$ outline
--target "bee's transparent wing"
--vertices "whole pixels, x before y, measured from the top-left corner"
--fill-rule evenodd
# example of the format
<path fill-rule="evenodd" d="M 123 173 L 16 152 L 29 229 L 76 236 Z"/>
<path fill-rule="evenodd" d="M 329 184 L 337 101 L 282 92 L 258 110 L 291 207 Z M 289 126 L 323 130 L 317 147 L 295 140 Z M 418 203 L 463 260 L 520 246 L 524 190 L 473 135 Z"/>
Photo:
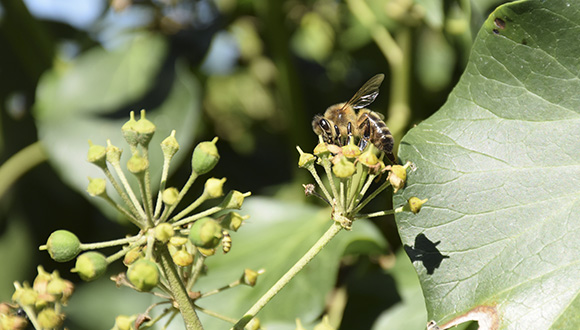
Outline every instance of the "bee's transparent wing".
<path fill-rule="evenodd" d="M 375 100 L 379 93 L 379 88 L 381 84 L 384 79 L 384 74 L 377 74 L 367 81 L 343 107 L 344 108 L 350 105 L 352 108 L 357 110 L 365 107 L 372 103 Z"/>

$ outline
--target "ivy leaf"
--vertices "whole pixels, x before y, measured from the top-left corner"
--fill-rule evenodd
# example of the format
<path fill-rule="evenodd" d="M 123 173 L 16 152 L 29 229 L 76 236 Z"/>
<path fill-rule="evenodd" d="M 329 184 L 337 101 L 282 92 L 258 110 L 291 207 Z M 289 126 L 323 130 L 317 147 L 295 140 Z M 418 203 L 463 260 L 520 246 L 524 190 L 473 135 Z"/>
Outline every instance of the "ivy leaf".
<path fill-rule="evenodd" d="M 418 169 L 409 174 L 407 188 L 394 199 L 399 206 L 412 196 L 429 199 L 419 214 L 399 214 L 397 218 L 400 234 L 419 274 L 430 319 L 435 320 L 443 329 L 466 320 L 479 320 L 480 329 L 580 329 L 580 261 L 580 130 L 580 2 L 558 0 L 546 1 L 536 0 L 514 2 L 500 7 L 491 14 L 478 34 L 466 71 L 444 106 L 434 115 L 410 131 L 401 142 L 400 160 L 413 162 Z"/>
<path fill-rule="evenodd" d="M 207 259 L 208 276 L 201 277 L 194 287 L 194 291 L 207 292 L 224 286 L 239 279 L 247 267 L 254 270 L 265 269 L 264 273 L 259 276 L 255 287 L 242 286 L 229 289 L 214 295 L 199 299 L 196 304 L 202 307 L 237 320 L 297 261 L 305 254 L 331 225 L 329 208 L 320 208 L 256 197 L 251 197 L 244 205 L 243 212 L 252 215 L 238 231 L 231 234 L 233 242 L 232 250 L 226 255 L 219 253 Z M 357 253 L 381 253 L 386 247 L 386 242 L 373 224 L 362 220 L 355 223 L 351 232 L 342 231 L 295 277 L 264 308 L 257 316 L 263 325 L 273 329 L 282 324 L 291 325 L 295 329 L 295 319 L 299 318 L 306 324 L 318 318 L 323 313 L 325 298 L 335 285 L 340 259 L 349 245 L 357 243 Z M 208 329 L 231 328 L 226 322 L 200 314 L 202 324 Z"/>

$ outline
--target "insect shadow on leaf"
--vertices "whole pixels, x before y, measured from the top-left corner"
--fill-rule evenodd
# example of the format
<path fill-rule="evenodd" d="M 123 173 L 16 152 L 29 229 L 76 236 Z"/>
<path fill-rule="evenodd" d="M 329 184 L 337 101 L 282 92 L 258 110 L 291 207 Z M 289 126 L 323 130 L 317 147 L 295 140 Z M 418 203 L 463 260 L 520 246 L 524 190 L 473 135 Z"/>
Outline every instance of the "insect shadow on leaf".
<path fill-rule="evenodd" d="M 418 234 L 415 239 L 414 247 L 405 244 L 404 247 L 405 250 L 412 262 L 419 261 L 423 263 L 423 265 L 427 270 L 427 274 L 431 275 L 434 273 L 435 269 L 439 267 L 443 260 L 451 257 L 444 255 L 442 255 L 437 248 L 437 246 L 441 241 L 434 242 L 430 241 L 424 234 Z"/>

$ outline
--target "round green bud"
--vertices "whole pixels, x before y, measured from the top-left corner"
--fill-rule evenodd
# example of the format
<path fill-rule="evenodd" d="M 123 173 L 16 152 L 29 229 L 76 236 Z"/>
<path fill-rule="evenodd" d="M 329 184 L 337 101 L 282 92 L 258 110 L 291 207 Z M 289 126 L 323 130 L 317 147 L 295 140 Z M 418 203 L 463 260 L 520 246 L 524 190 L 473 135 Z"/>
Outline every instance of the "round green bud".
<path fill-rule="evenodd" d="M 109 163 L 114 164 L 120 163 L 120 159 L 122 154 L 122 150 L 116 146 L 112 145 L 110 140 L 107 140 L 106 155 L 106 159 Z"/>
<path fill-rule="evenodd" d="M 332 168 L 332 170 L 335 176 L 339 178 L 348 178 L 352 176 L 355 172 L 355 165 L 351 162 L 345 157 L 340 155 L 338 161 L 335 162 Z"/>
<path fill-rule="evenodd" d="M 82 280 L 86 281 L 90 281 L 94 280 L 98 278 L 104 274 L 107 268 L 107 263 L 106 258 L 103 254 L 93 251 L 82 253 L 77 259 L 75 266 L 71 271 L 73 272 L 77 272 Z"/>
<path fill-rule="evenodd" d="M 138 290 L 146 292 L 150 291 L 159 284 L 159 271 L 157 265 L 153 261 L 146 259 L 140 259 L 135 262 L 131 265 L 127 271 L 127 277 L 129 280 Z"/>
<path fill-rule="evenodd" d="M 89 183 L 87 187 L 87 191 L 90 195 L 94 197 L 99 196 L 105 196 L 106 194 L 106 180 L 102 178 L 90 178 L 89 176 Z"/>
<path fill-rule="evenodd" d="M 422 200 L 416 197 L 411 197 L 410 199 L 409 197 L 408 203 L 410 211 L 416 214 L 421 210 L 422 206 L 428 199 L 426 199 Z"/>
<path fill-rule="evenodd" d="M 142 254 L 141 253 L 141 247 L 136 247 L 128 251 L 123 260 L 124 265 L 127 266 L 128 266 L 140 258 Z"/>
<path fill-rule="evenodd" d="M 235 231 L 237 231 L 243 223 L 243 221 L 249 218 L 249 216 L 242 216 L 239 214 L 235 212 L 230 212 L 225 215 L 219 218 L 221 224 L 223 228 Z"/>
<path fill-rule="evenodd" d="M 58 262 L 64 262 L 69 261 L 75 258 L 81 251 L 80 242 L 76 235 L 69 231 L 65 230 L 57 230 L 50 235 L 47 241 L 46 247 L 52 259 Z"/>
<path fill-rule="evenodd" d="M 351 143 L 347 145 L 342 147 L 342 152 L 344 156 L 350 159 L 352 159 L 358 157 L 361 153 L 359 147 Z"/>
<path fill-rule="evenodd" d="M 141 118 L 135 123 L 134 128 L 137 133 L 137 141 L 142 147 L 147 147 L 153 136 L 157 127 L 150 121 L 146 117 L 146 111 L 141 109 Z"/>
<path fill-rule="evenodd" d="M 247 324 L 246 329 L 251 330 L 258 330 L 262 329 L 261 326 L 261 324 L 259 318 L 255 317 Z M 317 328 L 316 330 L 318 330 Z"/>
<path fill-rule="evenodd" d="M 165 158 L 170 159 L 172 158 L 179 149 L 179 145 L 175 137 L 176 130 L 172 130 L 171 135 L 164 139 L 161 143 L 161 148 Z"/>
<path fill-rule="evenodd" d="M 177 247 L 177 246 L 181 246 L 187 243 L 188 239 L 187 237 L 177 236 L 175 236 L 170 239 L 170 244 Z"/>
<path fill-rule="evenodd" d="M 176 251 L 172 256 L 172 258 L 175 264 L 183 267 L 191 265 L 193 262 L 193 255 L 187 251 L 183 249 Z"/>
<path fill-rule="evenodd" d="M 298 163 L 298 167 L 302 168 L 310 166 L 315 163 L 316 157 L 310 153 L 306 153 L 302 151 L 300 147 L 296 146 L 298 147 L 296 147 L 300 155 Z"/>
<path fill-rule="evenodd" d="M 34 306 L 36 303 L 38 299 L 38 292 L 37 292 L 33 289 L 29 287 L 24 287 L 26 288 L 20 288 L 15 291 L 12 297 L 12 300 L 17 302 L 19 305 L 24 306 Z"/>
<path fill-rule="evenodd" d="M 59 327 L 62 324 L 64 317 L 62 314 L 58 314 L 54 309 L 50 308 L 44 308 L 37 316 L 37 321 L 39 326 L 43 329 L 51 329 Z"/>
<path fill-rule="evenodd" d="M 90 145 L 87 156 L 87 160 L 92 163 L 102 168 L 106 168 L 106 148 L 103 146 L 98 145 L 94 145 L 91 141 L 89 141 L 89 145 Z"/>
<path fill-rule="evenodd" d="M 140 155 L 136 151 L 127 163 L 127 168 L 131 173 L 136 174 L 140 174 L 147 170 L 149 166 L 149 161 L 145 158 Z"/>
<path fill-rule="evenodd" d="M 366 150 L 358 157 L 358 161 L 362 163 L 364 166 L 369 167 L 373 167 L 380 163 L 378 158 L 372 150 L 374 148 L 366 148 Z"/>
<path fill-rule="evenodd" d="M 115 319 L 115 325 L 113 329 L 118 330 L 133 330 L 133 323 L 136 319 L 136 316 L 118 315 Z"/>
<path fill-rule="evenodd" d="M 213 178 L 211 178 L 206 181 L 204 188 L 204 194 L 209 198 L 218 198 L 223 196 L 223 186 L 226 180 L 226 178 L 219 179 Z"/>
<path fill-rule="evenodd" d="M 1 313 L 0 322 L 0 329 L 20 330 L 24 330 L 28 328 L 28 320 L 24 317 L 16 315 L 7 315 L 3 313 Z"/>
<path fill-rule="evenodd" d="M 162 194 L 162 199 L 165 204 L 170 206 L 176 203 L 178 199 L 179 193 L 179 192 L 175 187 L 171 187 L 166 189 L 165 189 Z"/>
<path fill-rule="evenodd" d="M 313 151 L 314 155 L 319 156 L 326 155 L 330 153 L 330 152 L 328 149 L 328 144 L 326 143 L 319 143 L 314 149 Z"/>
<path fill-rule="evenodd" d="M 246 268 L 242 277 L 242 283 L 249 286 L 253 287 L 256 284 L 258 276 L 263 273 L 263 269 L 262 271 L 255 271 L 251 269 Z"/>
<path fill-rule="evenodd" d="M 220 242 L 223 236 L 222 228 L 218 222 L 211 218 L 206 217 L 198 220 L 191 226 L 189 235 L 189 239 L 195 246 L 208 249 L 215 248 Z"/>
<path fill-rule="evenodd" d="M 399 165 L 395 165 L 391 167 L 391 169 L 387 178 L 393 187 L 395 193 L 404 187 L 407 175 L 406 170 L 403 166 Z"/>
<path fill-rule="evenodd" d="M 135 126 L 137 122 L 134 117 L 134 113 L 132 110 L 130 113 L 130 119 L 123 125 L 121 129 L 124 137 L 126 141 L 132 148 L 136 147 L 138 143 L 138 139 L 137 136 L 138 134 L 135 129 Z"/>
<path fill-rule="evenodd" d="M 251 195 L 251 193 L 252 192 L 242 193 L 236 190 L 231 190 L 228 194 L 220 204 L 220 207 L 224 209 L 240 209 L 242 205 L 245 198 Z"/>
<path fill-rule="evenodd" d="M 211 141 L 207 141 L 199 143 L 194 150 L 192 157 L 192 168 L 195 173 L 199 175 L 205 174 L 214 168 L 220 158 L 216 145 L 217 137 Z"/>
<path fill-rule="evenodd" d="M 155 231 L 154 233 L 157 240 L 163 243 L 166 243 L 174 236 L 175 232 L 171 224 L 167 223 L 161 223 L 155 227 Z"/>

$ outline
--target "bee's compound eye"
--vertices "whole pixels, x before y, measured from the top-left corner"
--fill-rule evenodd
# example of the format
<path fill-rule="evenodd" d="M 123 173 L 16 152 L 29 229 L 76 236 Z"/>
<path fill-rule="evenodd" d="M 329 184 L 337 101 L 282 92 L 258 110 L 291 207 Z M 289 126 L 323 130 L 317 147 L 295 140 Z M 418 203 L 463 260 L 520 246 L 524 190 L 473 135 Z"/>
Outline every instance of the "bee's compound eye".
<path fill-rule="evenodd" d="M 327 132 L 331 129 L 330 126 L 330 125 L 326 119 L 321 119 L 319 123 L 320 127 L 325 131 Z"/>

